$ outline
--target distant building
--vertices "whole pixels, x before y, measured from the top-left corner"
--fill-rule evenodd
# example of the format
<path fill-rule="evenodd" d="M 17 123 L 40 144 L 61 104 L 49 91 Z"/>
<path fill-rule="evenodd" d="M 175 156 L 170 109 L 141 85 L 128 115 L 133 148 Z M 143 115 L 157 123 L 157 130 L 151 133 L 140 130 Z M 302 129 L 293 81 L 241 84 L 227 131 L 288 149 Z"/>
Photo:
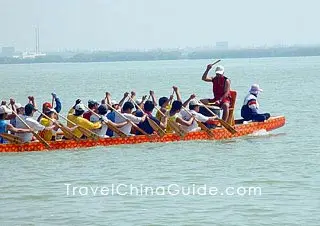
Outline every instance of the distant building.
<path fill-rule="evenodd" d="M 219 41 L 221 42 L 216 42 L 216 49 L 224 50 L 228 49 L 228 42 L 226 41 Z"/>
<path fill-rule="evenodd" d="M 2 51 L 1 55 L 4 57 L 13 57 L 15 54 L 15 48 L 13 47 L 2 47 Z"/>

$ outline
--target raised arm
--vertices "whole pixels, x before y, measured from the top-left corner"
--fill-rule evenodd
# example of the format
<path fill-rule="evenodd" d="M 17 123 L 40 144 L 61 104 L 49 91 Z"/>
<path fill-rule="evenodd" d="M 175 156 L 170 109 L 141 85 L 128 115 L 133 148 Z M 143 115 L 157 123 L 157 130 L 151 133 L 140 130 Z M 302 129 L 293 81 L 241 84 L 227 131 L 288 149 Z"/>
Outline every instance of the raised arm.
<path fill-rule="evenodd" d="M 197 96 L 194 94 L 193 94 L 191 95 L 190 96 L 183 104 L 184 107 L 187 107 L 188 103 Z"/>
<path fill-rule="evenodd" d="M 154 92 L 155 91 L 150 90 L 150 92 L 149 93 L 152 99 L 152 101 L 155 107 L 156 105 L 157 107 L 157 103 L 156 98 Z"/>
<path fill-rule="evenodd" d="M 208 64 L 210 65 L 207 65 L 207 67 L 205 71 L 202 76 L 202 80 L 206 82 L 212 82 L 212 78 L 207 76 L 209 75 L 208 74 L 213 65 L 212 64 Z"/>
<path fill-rule="evenodd" d="M 104 101 L 105 99 L 105 103 L 108 103 L 106 104 L 111 105 L 111 94 L 108 92 L 106 92 L 106 95 Z"/>
<path fill-rule="evenodd" d="M 173 86 L 173 89 L 176 95 L 178 101 L 182 102 L 181 95 L 178 88 L 179 87 Z"/>
<path fill-rule="evenodd" d="M 122 106 L 127 97 L 128 97 L 129 93 L 127 92 L 125 92 L 123 98 L 120 100 L 119 105 L 122 109 Z"/>
<path fill-rule="evenodd" d="M 29 102 L 30 103 L 34 106 L 35 110 L 37 108 L 35 100 L 33 96 L 28 96 Z"/>
<path fill-rule="evenodd" d="M 60 112 L 62 108 L 62 104 L 59 97 L 57 97 L 56 93 L 51 93 L 52 96 L 55 101 L 56 105 L 57 106 L 53 109 L 55 109 L 57 113 L 61 113 Z"/>

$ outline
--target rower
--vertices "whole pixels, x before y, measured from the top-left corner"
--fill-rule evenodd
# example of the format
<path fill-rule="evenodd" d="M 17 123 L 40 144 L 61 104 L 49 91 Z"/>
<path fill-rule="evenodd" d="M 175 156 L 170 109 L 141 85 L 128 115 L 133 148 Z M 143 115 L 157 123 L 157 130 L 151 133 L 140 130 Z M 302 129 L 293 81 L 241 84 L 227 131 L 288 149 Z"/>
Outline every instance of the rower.
<path fill-rule="evenodd" d="M 206 69 L 202 77 L 202 80 L 206 82 L 211 82 L 213 85 L 213 90 L 214 98 L 212 99 L 202 99 L 201 102 L 206 105 L 210 104 L 208 103 L 212 103 L 217 106 L 218 106 L 223 110 L 223 114 L 222 118 L 225 122 L 228 119 L 229 115 L 229 109 L 231 101 L 230 88 L 230 80 L 226 77 L 224 75 L 224 67 L 222 66 L 217 66 L 215 70 L 215 77 L 208 77 L 208 74 L 213 65 L 209 64 Z"/>
<path fill-rule="evenodd" d="M 149 119 L 154 121 L 157 124 L 163 129 L 167 128 L 166 127 L 166 123 L 164 123 L 160 122 L 157 118 L 152 115 L 152 112 L 154 108 L 155 107 L 153 102 L 149 100 L 147 100 L 144 104 L 143 108 L 145 113 L 148 115 Z M 153 134 L 154 132 L 154 130 L 150 124 L 148 120 L 144 120 L 144 121 L 139 123 L 138 126 L 144 131 L 149 134 Z M 137 111 L 136 114 L 136 116 L 141 117 L 143 116 L 143 112 L 139 111 Z M 140 135 L 142 134 L 138 131 L 136 131 L 136 135 Z"/>
<path fill-rule="evenodd" d="M 115 123 L 121 123 L 126 121 L 127 118 L 129 120 L 136 124 L 138 124 L 141 122 L 145 121 L 147 115 L 145 114 L 141 117 L 134 116 L 132 113 L 133 108 L 134 110 L 134 106 L 131 102 L 127 101 L 129 102 L 125 102 L 122 109 L 122 113 L 118 112 L 116 112 L 115 119 Z M 118 129 L 122 130 L 121 131 L 127 135 L 131 135 L 132 124 L 130 123 L 127 124 L 122 127 Z M 123 114 L 121 115 L 125 117 L 122 117 L 118 114 Z M 115 135 L 116 137 L 119 135 Z"/>
<path fill-rule="evenodd" d="M 99 107 L 99 103 L 95 100 L 89 100 L 88 103 L 88 108 L 93 111 L 96 112 L 98 107 Z M 84 118 L 90 121 L 90 118 L 92 114 L 92 112 L 88 110 L 88 111 L 83 114 L 83 118 Z"/>
<path fill-rule="evenodd" d="M 42 114 L 44 114 L 48 117 L 52 119 L 52 120 L 47 119 L 49 118 L 43 117 L 41 118 L 40 123 L 42 125 L 47 126 L 45 127 L 51 126 L 53 125 L 53 121 L 55 121 L 57 117 L 56 114 L 57 113 L 56 110 L 51 108 L 52 109 L 46 109 L 46 111 Z M 44 140 L 48 141 L 55 140 L 57 129 L 58 131 L 58 126 L 56 129 L 50 130 L 44 130 L 39 133 L 39 134 Z"/>
<path fill-rule="evenodd" d="M 14 99 L 12 97 L 10 100 L 11 109 L 19 115 L 22 116 L 24 113 L 24 108 L 20 103 L 16 103 Z M 14 118 L 13 116 L 10 120 L 10 124 L 12 124 L 15 128 L 16 124 L 16 117 L 13 113 Z"/>
<path fill-rule="evenodd" d="M 108 110 L 106 106 L 102 104 L 98 107 L 97 112 L 98 115 L 94 114 L 91 115 L 90 120 L 91 122 L 95 123 L 103 120 L 101 128 L 99 129 L 92 130 L 93 132 L 97 134 L 101 137 L 103 138 L 108 137 L 107 134 L 108 127 L 107 123 L 109 123 L 113 125 L 115 127 L 119 128 L 127 124 L 128 122 L 119 123 L 115 123 L 110 120 L 106 117 Z M 98 117 L 99 116 L 101 117 Z"/>
<path fill-rule="evenodd" d="M 177 100 L 182 102 L 181 97 L 178 87 L 174 86 L 173 87 L 173 92 L 168 99 L 167 97 L 163 97 L 159 98 L 159 104 L 160 108 L 159 110 L 164 114 L 171 109 L 171 103 L 174 97 L 173 94 L 176 94 Z M 159 112 L 156 113 L 156 118 L 161 121 L 163 121 L 162 118 L 162 114 Z"/>
<path fill-rule="evenodd" d="M 0 107 L 0 134 L 7 133 L 8 133 L 9 130 L 12 133 L 26 133 L 30 132 L 30 129 L 25 129 L 17 128 L 12 125 L 5 120 L 7 115 L 12 113 L 12 111 L 5 106 L 3 105 L 1 106 Z M 7 142 L 4 138 L 0 137 L 0 144 L 7 143 Z"/>
<path fill-rule="evenodd" d="M 76 102 L 76 103 L 73 108 L 70 109 L 67 118 L 68 120 L 81 127 L 88 130 L 100 129 L 102 125 L 101 126 L 101 121 L 93 123 L 86 119 L 82 117 L 85 111 L 85 106 L 82 104 L 80 99 L 79 98 Z M 79 138 L 81 138 L 83 137 L 83 133 L 77 127 L 73 132 L 73 134 Z M 75 126 L 74 125 L 68 122 L 68 124 L 67 124 L 69 128 L 73 128 Z"/>
<path fill-rule="evenodd" d="M 33 104 L 30 103 L 25 106 L 25 113 L 21 118 L 29 127 L 35 131 L 41 131 L 46 130 L 50 131 L 54 129 L 55 130 L 59 129 L 58 128 L 57 125 L 46 126 L 42 125 L 36 120 L 32 118 L 36 110 Z M 26 133 L 20 133 L 16 135 L 24 142 L 29 142 L 33 140 L 33 134 L 30 132 Z M 19 119 L 17 119 L 16 122 L 16 127 L 18 128 L 27 129 L 27 126 Z"/>
<path fill-rule="evenodd" d="M 194 99 L 189 102 L 189 107 L 191 115 L 195 115 L 193 116 L 199 121 L 203 123 L 204 123 L 215 120 L 217 118 L 215 117 L 209 117 L 202 115 L 204 114 L 199 113 L 200 109 L 201 103 Z M 195 119 L 192 124 L 189 126 L 182 126 L 183 129 L 188 132 L 200 131 L 201 129 L 198 125 L 198 124 Z M 186 121 L 190 120 L 191 117 L 189 113 L 184 110 L 180 112 L 182 113 L 181 114 L 182 118 Z"/>
<path fill-rule="evenodd" d="M 106 116 L 110 121 L 115 122 L 115 118 L 116 112 L 113 110 L 114 109 L 120 112 L 121 111 L 121 107 L 123 103 L 127 98 L 129 94 L 128 92 L 125 92 L 122 99 L 118 102 L 114 100 L 111 99 L 111 94 L 108 92 L 106 92 L 105 102 L 108 104 L 112 106 L 113 109 L 110 109 L 109 109 L 110 111 L 108 112 Z M 115 134 L 113 132 L 109 127 L 106 133 L 107 136 L 111 137 Z"/>
<path fill-rule="evenodd" d="M 168 117 L 168 121 L 170 121 L 174 123 L 177 123 L 181 125 L 187 126 L 191 126 L 194 121 L 195 117 L 193 116 L 188 120 L 186 120 L 182 119 L 180 114 L 179 114 L 181 110 L 183 105 L 181 101 L 177 100 L 173 102 L 172 105 L 171 109 L 166 114 Z M 168 123 L 166 128 L 166 132 L 169 133 L 173 133 L 174 131 L 174 130 Z"/>
<path fill-rule="evenodd" d="M 61 111 L 62 107 L 62 105 L 60 99 L 57 95 L 56 93 L 51 93 L 52 97 L 52 98 L 55 102 L 55 106 L 54 109 L 58 114 Z M 48 112 L 52 109 L 53 109 L 52 103 L 48 102 L 44 102 L 46 103 L 43 103 L 42 108 L 42 113 L 46 114 L 46 112 Z M 38 117 L 37 121 L 41 122 L 40 121 L 42 118 L 43 117 L 42 114 Z M 55 116 L 57 116 L 56 114 Z"/>
<path fill-rule="evenodd" d="M 253 84 L 251 87 L 250 91 L 249 89 L 249 94 L 245 97 L 243 105 L 241 109 L 241 117 L 243 117 L 245 121 L 251 121 L 249 120 L 260 122 L 262 122 L 270 118 L 270 114 L 268 113 L 259 113 L 259 104 L 257 98 L 259 93 L 263 91 L 259 86 L 258 84 Z"/>

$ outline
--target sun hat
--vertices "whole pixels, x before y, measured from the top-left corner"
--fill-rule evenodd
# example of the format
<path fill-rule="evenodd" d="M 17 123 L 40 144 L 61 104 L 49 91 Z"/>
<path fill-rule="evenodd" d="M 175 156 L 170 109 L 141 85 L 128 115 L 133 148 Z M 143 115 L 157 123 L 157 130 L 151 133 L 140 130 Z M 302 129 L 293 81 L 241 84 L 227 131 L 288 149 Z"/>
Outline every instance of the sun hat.
<path fill-rule="evenodd" d="M 223 75 L 224 73 L 224 67 L 222 66 L 217 66 L 215 70 L 215 73 L 218 74 Z"/>
<path fill-rule="evenodd" d="M 0 108 L 0 114 L 6 114 L 4 113 L 11 114 L 12 112 L 12 110 L 11 110 L 4 105 L 1 105 Z"/>
<path fill-rule="evenodd" d="M 253 84 L 250 89 L 249 92 L 253 94 L 258 94 L 258 93 L 263 91 L 259 86 L 258 84 Z"/>

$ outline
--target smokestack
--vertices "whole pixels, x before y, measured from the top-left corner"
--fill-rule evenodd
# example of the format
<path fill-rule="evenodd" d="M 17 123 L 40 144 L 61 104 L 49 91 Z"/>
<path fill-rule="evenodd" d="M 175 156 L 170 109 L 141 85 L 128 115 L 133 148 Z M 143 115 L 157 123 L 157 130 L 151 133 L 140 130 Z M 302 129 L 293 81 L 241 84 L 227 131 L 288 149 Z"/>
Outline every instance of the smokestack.
<path fill-rule="evenodd" d="M 39 27 L 35 27 L 35 44 L 36 44 L 35 48 L 35 52 L 37 55 L 40 51 L 39 46 Z"/>
<path fill-rule="evenodd" d="M 38 28 L 38 33 L 37 37 L 38 43 L 37 42 L 38 48 L 38 52 L 36 53 L 40 53 L 40 48 L 39 43 L 40 45 L 39 35 L 40 31 L 39 30 L 39 26 Z"/>

